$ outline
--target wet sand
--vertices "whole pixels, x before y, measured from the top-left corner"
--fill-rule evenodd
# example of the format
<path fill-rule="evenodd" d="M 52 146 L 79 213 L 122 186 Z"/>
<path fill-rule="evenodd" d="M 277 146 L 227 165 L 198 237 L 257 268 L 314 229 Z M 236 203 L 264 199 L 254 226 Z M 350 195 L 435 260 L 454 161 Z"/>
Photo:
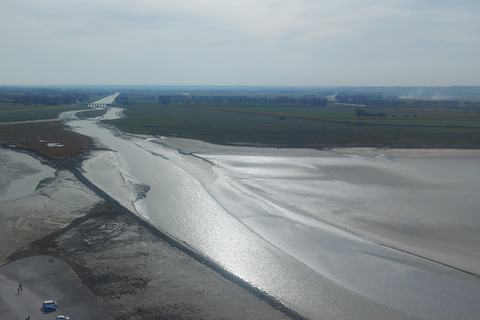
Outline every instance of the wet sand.
<path fill-rule="evenodd" d="M 106 302 L 110 299 L 116 300 L 114 296 L 125 296 L 128 294 L 132 295 L 126 300 L 121 302 L 117 301 L 112 301 L 111 310 L 116 310 L 116 312 L 124 312 L 127 314 L 132 314 L 132 310 L 126 311 L 121 309 L 120 306 L 126 302 L 134 303 L 138 291 L 130 292 L 124 288 L 127 280 L 131 277 L 140 279 L 144 279 L 145 275 L 145 272 L 152 273 L 152 269 L 158 270 L 159 266 L 157 265 L 150 265 L 146 270 L 139 267 L 138 263 L 143 264 L 148 264 L 141 258 L 145 256 L 145 252 L 141 253 L 141 249 L 139 255 L 132 253 L 138 251 L 138 246 L 132 246 L 136 249 L 132 251 L 128 254 L 124 255 L 122 254 L 127 253 L 130 251 L 123 251 L 117 248 L 115 251 L 115 256 L 112 252 L 107 255 L 99 254 L 101 247 L 105 248 L 105 241 L 99 241 L 107 239 L 111 240 L 116 239 L 115 244 L 119 245 L 123 248 L 127 247 L 122 241 L 126 239 L 121 235 L 131 232 L 128 231 L 122 232 L 119 238 L 116 238 L 116 231 L 118 230 L 122 230 L 122 227 L 111 227 L 107 222 L 92 219 L 95 226 L 87 224 L 88 228 L 86 229 L 79 229 L 77 230 L 82 237 L 78 238 L 78 234 L 71 234 L 67 237 L 74 239 L 77 237 L 75 242 L 59 240 L 58 234 L 55 236 L 57 240 L 52 241 L 52 239 L 39 245 L 37 244 L 28 247 L 19 255 L 14 256 L 13 258 L 22 256 L 23 254 L 50 253 L 54 252 L 60 256 L 64 257 L 70 255 L 69 259 L 73 264 L 77 264 L 77 272 L 83 272 L 86 277 L 91 276 L 92 278 L 91 285 L 93 289 L 98 280 L 107 277 L 108 281 L 112 281 L 112 286 L 107 286 L 110 290 L 106 293 L 104 292 Z M 141 307 L 140 309 L 152 315 L 161 311 L 155 307 L 154 296 L 153 292 L 149 292 L 147 296 L 151 296 L 153 300 L 147 300 L 143 309 Z M 88 248 L 98 241 L 98 250 L 94 250 L 92 260 L 82 260 L 82 257 L 88 255 L 90 251 L 90 249 L 81 250 L 74 245 L 81 242 Z M 170 305 L 164 306 L 170 315 L 172 315 L 174 310 L 197 310 L 190 315 L 194 318 L 196 313 L 198 315 L 198 306 L 192 306 L 182 303 L 182 307 L 176 309 L 171 307 Z M 116 268 L 112 268 L 113 265 L 127 265 L 131 263 L 135 266 L 124 270 L 116 270 Z M 90 238 L 87 235 L 89 230 L 96 230 L 101 225 L 100 230 L 104 230 L 98 234 Z M 111 208 L 98 209 L 97 206 L 96 212 L 111 213 Z M 169 295 L 177 293 L 176 289 L 178 284 L 176 284 L 169 289 Z M 118 218 L 115 214 L 111 214 L 110 217 L 114 221 L 111 223 L 115 224 Z M 406 228 L 399 228 L 398 233 L 401 234 L 405 234 Z M 141 239 L 137 239 L 131 238 L 133 242 L 146 242 Z M 193 298 L 190 296 L 182 300 L 175 300 L 178 301 L 188 301 Z M 366 226 L 372 228 L 368 230 L 374 230 L 374 225 L 367 223 Z M 139 286 L 141 287 L 144 282 L 140 281 L 139 283 L 134 283 L 135 286 Z M 330 173 L 338 176 L 339 172 L 334 172 L 335 167 Z M 45 223 L 50 224 L 51 220 L 46 219 L 42 222 Z M 384 231 L 385 227 L 382 225 L 378 232 Z M 194 142 L 193 147 L 198 152 L 197 146 Z M 182 152 L 188 152 L 188 148 L 184 148 Z M 168 287 L 163 282 L 160 287 Z M 83 268 L 86 264 L 90 265 L 87 269 Z M 429 251 L 424 248 L 422 254 Z M 115 258 L 110 259 L 106 257 L 110 255 Z M 132 224 L 127 223 L 128 227 L 132 227 Z M 188 289 L 191 285 L 191 281 L 187 286 Z M 142 233 L 146 231 L 133 231 Z M 154 290 L 160 290 L 159 286 Z M 124 313 L 121 317 L 127 317 Z M 54 248 L 59 244 L 61 245 L 57 248 Z M 99 290 L 97 295 L 101 295 Z M 183 266 L 184 262 L 179 263 Z M 61 224 L 57 226 L 66 226 Z M 368 233 L 364 235 L 368 237 Z M 126 262 L 131 259 L 133 261 Z M 419 234 L 416 234 L 417 239 Z M 259 299 L 255 297 L 254 300 Z M 134 315 L 138 310 L 133 313 Z M 159 255 L 154 254 L 158 257 Z M 114 211 L 119 211 L 115 209 Z"/>
<path fill-rule="evenodd" d="M 14 227 L 1 223 L 0 241 L 2 245 L 1 258 L 3 263 L 9 254 L 8 261 L 17 261 L 25 257 L 47 255 L 62 259 L 69 264 L 115 319 L 304 319 L 274 299 L 218 267 L 181 244 L 175 242 L 110 199 L 106 203 L 96 198 L 89 199 L 94 201 L 82 201 L 83 205 L 96 205 L 86 216 L 71 223 L 75 216 L 67 215 L 45 218 L 31 206 L 42 204 L 43 197 L 57 198 L 61 203 L 50 204 L 49 210 L 65 209 L 65 197 L 72 198 L 72 191 L 63 193 L 67 184 L 83 185 L 70 174 L 36 190 L 42 195 L 35 194 L 17 201 L 2 202 L 2 213 L 9 213 L 8 218 L 22 220 Z M 15 243 L 8 241 L 7 236 L 14 236 Z M 81 209 L 70 208 L 80 216 Z M 23 215 L 14 214 L 21 211 Z M 16 263 L 21 267 L 21 261 Z"/>
<path fill-rule="evenodd" d="M 32 193 L 23 197 L 0 202 L 1 207 L 0 214 L 0 264 L 6 263 L 6 258 L 16 250 L 30 243 L 35 240 L 39 239 L 69 225 L 74 220 L 87 214 L 94 206 L 102 201 L 96 194 L 78 181 L 71 172 L 64 170 L 60 170 L 53 178 L 46 180 Z"/>
<path fill-rule="evenodd" d="M 73 319 L 114 320 L 98 300 L 65 262 L 52 256 L 38 255 L 16 261 L 0 267 L 0 319 L 5 320 L 34 319 L 53 319 L 58 315 L 65 315 Z M 53 312 L 46 312 L 40 309 L 44 300 L 54 300 L 57 304 L 57 310 Z M 20 291 L 19 286 L 20 282 L 22 286 Z"/>
<path fill-rule="evenodd" d="M 362 149 L 358 150 L 343 149 L 326 151 L 312 150 L 279 150 L 268 148 L 237 148 L 208 145 L 189 140 L 178 147 L 178 140 L 124 135 L 114 137 L 104 129 L 82 124 L 85 133 L 95 136 L 117 151 L 114 162 L 100 155 L 83 168 L 105 192 L 118 198 L 120 187 L 135 178 L 152 187 L 149 193 L 140 203 L 149 207 L 145 212 L 143 205 L 135 206 L 161 228 L 188 243 L 226 268 L 246 279 L 312 318 L 338 319 L 355 317 L 367 319 L 366 311 L 370 311 L 374 301 L 379 313 L 384 306 L 425 319 L 450 319 L 456 315 L 471 319 L 478 314 L 477 300 L 480 289 L 478 280 L 422 258 L 383 246 L 359 236 L 359 226 L 350 224 L 356 218 L 369 215 L 399 226 L 396 234 L 405 239 L 398 221 L 414 213 L 413 223 L 423 218 L 428 224 L 419 226 L 428 233 L 432 217 L 444 219 L 450 213 L 439 210 L 441 216 L 407 209 L 420 200 L 420 209 L 432 204 L 437 208 L 439 204 L 430 201 L 431 197 L 445 201 L 462 194 L 462 188 L 443 188 L 449 178 L 441 175 L 433 178 L 427 168 L 435 163 L 429 160 L 420 166 L 400 162 L 385 155 L 389 150 Z M 111 183 L 112 173 L 101 177 L 106 164 L 120 173 L 116 183 Z M 239 221 L 271 244 L 266 244 L 238 225 Z M 382 210 L 377 201 L 396 204 L 390 210 Z M 396 315 L 377 315 L 371 318 L 393 319 Z M 452 299 L 442 294 L 446 290 L 457 292 Z M 126 192 L 118 201 L 132 201 Z M 386 197 L 381 196 L 384 191 L 393 191 Z M 429 248 L 423 247 L 422 254 L 430 252 Z M 456 175 L 449 165 L 447 173 Z"/>
<path fill-rule="evenodd" d="M 269 296 L 232 275 L 179 243 L 174 242 L 152 226 L 137 217 L 108 197 L 104 200 L 67 170 L 59 170 L 54 178 L 44 180 L 33 193 L 20 198 L 0 202 L 0 265 L 15 261 L 22 269 L 22 258 L 40 255 L 47 255 L 62 259 L 70 265 L 115 319 L 302 319 L 302 317 Z"/>
<path fill-rule="evenodd" d="M 205 260 L 193 256 L 170 241 L 148 225 L 141 222 L 134 216 L 127 213 L 115 204 L 109 203 L 95 207 L 88 220 L 75 223 L 54 236 L 45 238 L 17 252 L 12 258 L 18 259 L 24 256 L 47 254 L 60 258 L 68 263 L 106 308 L 115 319 L 284 319 L 303 319 L 253 287 L 247 288 L 239 279 L 231 278 Z"/>
<path fill-rule="evenodd" d="M 22 197 L 34 192 L 38 183 L 43 179 L 49 177 L 53 177 L 55 171 L 51 168 L 42 164 L 37 160 L 29 155 L 11 151 L 11 150 L 0 148 L 0 201 L 3 201 Z"/>
<path fill-rule="evenodd" d="M 473 191 L 479 189 L 480 173 L 480 150 L 426 149 L 401 149 L 339 148 L 327 151 L 308 149 L 284 149 L 219 146 L 199 141 L 175 138 L 157 138 L 157 143 L 208 162 L 215 172 L 216 180 L 214 185 L 191 168 L 185 167 L 206 181 L 202 182 L 229 211 L 237 213 L 238 218 L 242 220 L 243 204 L 237 207 L 229 198 L 242 196 L 238 190 L 251 195 L 248 203 L 259 202 L 259 207 L 271 203 L 277 206 L 270 209 L 272 215 L 294 220 L 307 226 L 313 224 L 317 220 L 376 243 L 416 255 L 473 274 L 480 276 L 480 235 L 477 231 L 480 226 L 480 217 L 477 213 L 480 201 Z M 255 226 L 254 218 L 247 218 L 251 227 Z"/>

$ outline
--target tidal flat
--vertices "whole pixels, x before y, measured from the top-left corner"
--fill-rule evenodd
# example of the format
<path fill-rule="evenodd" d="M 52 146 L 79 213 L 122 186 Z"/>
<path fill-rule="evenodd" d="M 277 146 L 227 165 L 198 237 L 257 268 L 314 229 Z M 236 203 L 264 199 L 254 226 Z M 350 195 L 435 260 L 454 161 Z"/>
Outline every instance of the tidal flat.
<path fill-rule="evenodd" d="M 219 146 L 188 140 L 165 138 L 149 141 L 178 151 L 180 156 L 162 155 L 197 178 L 210 195 L 227 211 L 256 234 L 341 287 L 379 303 L 422 319 L 476 318 L 480 296 L 478 277 L 480 238 L 477 231 L 480 225 L 480 217 L 477 210 L 480 204 L 475 194 L 480 180 L 479 151 L 473 150 L 339 148 L 330 150 L 256 148 Z M 269 286 L 279 278 L 289 278 L 289 273 L 276 267 L 270 278 L 265 273 L 256 280 L 264 286 L 282 293 L 286 299 L 296 299 L 291 296 L 295 290 L 311 298 L 315 296 L 315 290 L 308 291 L 308 284 L 290 284 L 284 293 L 282 288 Z M 313 298 L 307 306 L 308 298 L 303 298 L 300 311 L 318 305 Z M 456 298 L 444 296 L 447 290 L 456 292 Z M 255 269 L 246 271 L 247 277 L 259 272 Z M 262 263 L 268 264 L 268 259 L 261 257 Z M 469 306 L 459 310 L 458 305 Z M 297 268 L 298 281 L 301 273 Z"/>
<path fill-rule="evenodd" d="M 42 238 L 65 227 L 78 218 L 84 216 L 96 205 L 102 202 L 101 198 L 83 184 L 68 170 L 57 170 L 42 164 L 30 155 L 9 150 L 0 149 L 2 181 L 0 191 L 5 195 L 0 202 L 0 244 L 0 264 L 4 264 L 10 254 L 34 241 Z"/>
<path fill-rule="evenodd" d="M 98 188 L 146 221 L 220 267 L 273 297 L 289 308 L 312 319 L 370 318 L 399 319 L 414 317 L 424 319 L 474 319 L 479 312 L 480 285 L 478 279 L 478 215 L 475 211 L 479 201 L 472 192 L 478 189 L 478 150 L 407 150 L 360 148 L 340 148 L 329 150 L 264 148 L 221 146 L 193 140 L 124 134 L 97 124 L 98 119 L 69 122 L 73 129 L 89 136 L 104 148 L 92 153 L 83 164 L 84 176 Z M 91 265 L 100 276 L 114 265 L 97 255 Z M 115 234 L 116 243 L 130 232 L 116 234 L 120 229 L 108 223 L 100 228 L 102 235 Z M 101 248 L 101 238 L 94 237 L 81 245 L 87 247 L 96 242 Z M 106 296 L 106 301 L 116 301 L 111 304 L 113 310 L 119 301 Z M 124 274 L 115 281 L 121 287 Z M 77 257 L 71 260 L 82 265 L 82 260 Z M 128 301 L 134 301 L 137 293 L 132 293 Z M 60 247 L 58 254 L 66 255 Z"/>
<path fill-rule="evenodd" d="M 183 242 L 229 271 L 278 299 L 294 310 L 313 319 L 325 317 L 331 319 L 357 316 L 365 319 L 374 314 L 382 318 L 413 317 L 425 319 L 475 318 L 479 311 L 480 284 L 476 274 L 478 239 L 474 230 L 478 223 L 477 200 L 472 193 L 478 183 L 478 150 L 419 150 L 345 149 L 322 150 L 302 149 L 285 149 L 218 146 L 197 141 L 160 137 L 127 135 L 107 129 L 92 122 L 70 122 L 77 132 L 89 135 L 112 150 L 98 153 L 84 164 L 85 175 L 100 188 L 168 234 Z M 146 197 L 139 199 L 135 194 L 135 186 L 146 184 L 151 188 Z M 441 229 L 448 231 L 449 235 L 443 239 Z M 454 290 L 454 297 L 442 293 Z M 107 166 L 109 174 L 102 175 Z"/>
<path fill-rule="evenodd" d="M 99 198 L 99 191 L 84 179 L 78 179 L 71 171 L 60 169 L 50 169 L 56 175 L 42 180 L 36 179 L 37 187 L 30 191 L 26 190 L 12 199 L 1 201 L 0 219 L 0 265 L 15 261 L 18 268 L 25 271 L 22 258 L 35 256 L 38 261 L 43 254 L 56 259 L 55 267 L 60 258 L 72 267 L 81 280 L 96 296 L 110 315 L 117 319 L 205 319 L 217 318 L 242 319 L 305 319 L 271 297 L 250 286 L 198 255 L 181 247 L 149 224 L 137 217 L 108 197 Z M 38 161 L 26 154 L 0 148 L 0 152 L 8 154 L 2 163 L 2 177 L 10 176 L 14 182 L 39 170 L 15 160 L 26 158 L 28 162 L 40 165 Z M 77 310 L 69 310 L 62 293 L 45 284 L 36 294 L 38 302 L 45 298 L 45 294 L 63 304 L 63 310 L 71 315 L 83 314 Z M 0 309 L 6 320 L 16 319 L 15 315 L 23 310 L 11 310 L 4 304 Z M 40 281 L 34 271 L 30 271 L 28 281 Z M 8 193 L 9 184 L 5 183 L 2 190 Z M 104 315 L 98 319 L 110 319 Z"/>

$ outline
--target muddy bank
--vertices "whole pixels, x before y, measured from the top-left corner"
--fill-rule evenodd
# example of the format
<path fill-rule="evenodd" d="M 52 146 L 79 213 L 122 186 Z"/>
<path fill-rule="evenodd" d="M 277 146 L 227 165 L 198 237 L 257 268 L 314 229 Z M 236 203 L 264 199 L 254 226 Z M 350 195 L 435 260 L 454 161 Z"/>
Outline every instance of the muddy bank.
<path fill-rule="evenodd" d="M 19 123 L 17 124 L 4 124 L 0 125 L 0 144 L 4 146 L 12 146 L 24 148 L 35 151 L 43 155 L 52 159 L 61 159 L 88 151 L 92 144 L 91 139 L 85 136 L 76 133 L 69 130 L 69 127 L 59 121 L 47 121 L 45 122 Z"/>
<path fill-rule="evenodd" d="M 276 300 L 207 260 L 185 245 L 171 238 L 124 208 L 87 180 L 77 168 L 86 154 L 59 160 L 45 158 L 34 151 L 22 150 L 57 169 L 56 177 L 42 180 L 33 194 L 19 199 L 2 202 L 0 230 L 0 264 L 39 254 L 47 254 L 65 260 L 105 306 L 110 314 L 117 319 L 304 319 Z"/>
<path fill-rule="evenodd" d="M 182 245 L 169 238 L 148 224 L 141 221 L 114 202 L 108 201 L 96 206 L 88 216 L 78 219 L 68 226 L 25 247 L 8 258 L 13 261 L 27 256 L 46 254 L 60 258 L 68 263 L 116 319 L 304 319 L 265 294 L 199 256 Z"/>
<path fill-rule="evenodd" d="M 54 177 L 43 180 L 38 186 L 35 192 L 22 198 L 9 200 L 1 202 L 0 219 L 0 254 L 0 264 L 5 264 L 7 256 L 11 254 L 16 250 L 35 240 L 39 239 L 68 225 L 74 220 L 87 214 L 96 204 L 101 203 L 102 199 L 78 180 L 69 170 L 59 170 Z"/>

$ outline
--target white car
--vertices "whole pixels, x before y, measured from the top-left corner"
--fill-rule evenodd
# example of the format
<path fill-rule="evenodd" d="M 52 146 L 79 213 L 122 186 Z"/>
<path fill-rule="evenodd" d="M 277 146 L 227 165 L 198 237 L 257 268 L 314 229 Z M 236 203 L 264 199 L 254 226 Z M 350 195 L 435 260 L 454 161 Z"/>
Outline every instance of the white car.
<path fill-rule="evenodd" d="M 56 320 L 67 320 L 71 319 L 67 316 L 66 316 L 61 315 L 57 316 Z"/>

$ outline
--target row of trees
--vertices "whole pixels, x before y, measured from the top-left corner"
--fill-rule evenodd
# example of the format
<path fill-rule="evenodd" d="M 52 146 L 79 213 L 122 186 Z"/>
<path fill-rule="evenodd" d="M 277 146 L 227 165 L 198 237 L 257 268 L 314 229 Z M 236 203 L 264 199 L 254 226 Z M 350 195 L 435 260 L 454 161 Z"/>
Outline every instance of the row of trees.
<path fill-rule="evenodd" d="M 0 102 L 5 103 L 37 104 L 55 105 L 62 104 L 81 103 L 89 100 L 89 95 L 84 93 L 72 93 L 70 94 L 66 93 L 61 95 L 50 95 L 28 94 L 0 94 Z"/>
<path fill-rule="evenodd" d="M 129 99 L 128 96 L 120 96 L 122 95 L 118 96 L 117 95 L 116 99 L 115 99 L 117 103 L 122 104 L 127 104 L 129 103 Z"/>
<path fill-rule="evenodd" d="M 367 113 L 366 111 L 357 108 L 356 111 L 356 116 L 359 117 L 387 117 L 387 115 L 386 114 L 382 112 L 376 113 Z"/>
<path fill-rule="evenodd" d="M 354 95 L 338 95 L 335 97 L 338 103 L 341 103 L 357 105 L 362 105 L 376 107 L 409 107 L 422 106 L 431 107 L 454 106 L 458 106 L 462 103 L 460 101 L 452 100 L 422 100 L 406 99 L 388 98 L 384 98 L 380 96 Z M 463 102 L 464 106 L 477 104 L 472 102 Z"/>
<path fill-rule="evenodd" d="M 163 105 L 186 105 L 199 106 L 203 105 L 214 106 L 280 106 L 311 107 L 327 106 L 327 99 L 312 97 L 314 96 L 294 97 L 282 96 L 273 98 L 265 97 L 226 96 L 196 96 L 174 95 L 162 95 L 158 97 L 158 102 Z"/>
<path fill-rule="evenodd" d="M 470 107 L 480 107 L 480 102 L 474 102 L 466 101 L 468 102 L 464 102 L 465 106 Z M 480 111 L 479 112 L 480 114 Z"/>

